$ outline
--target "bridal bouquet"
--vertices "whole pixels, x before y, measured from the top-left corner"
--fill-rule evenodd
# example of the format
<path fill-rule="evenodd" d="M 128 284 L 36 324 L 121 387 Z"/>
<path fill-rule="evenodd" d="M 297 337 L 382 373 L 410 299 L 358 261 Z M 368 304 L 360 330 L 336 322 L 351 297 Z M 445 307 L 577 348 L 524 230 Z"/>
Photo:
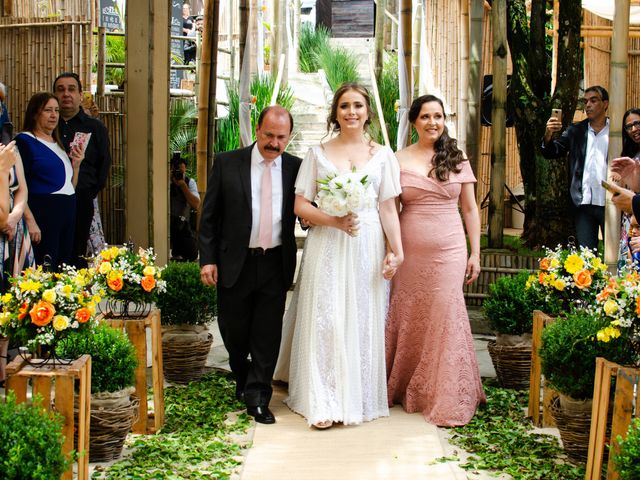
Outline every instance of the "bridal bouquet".
<path fill-rule="evenodd" d="M 317 180 L 320 186 L 315 201 L 319 208 L 327 214 L 340 217 L 346 215 L 351 212 L 356 212 L 364 207 L 368 199 L 367 194 L 367 189 L 370 183 L 367 176 L 354 171 L 352 172 L 329 176 L 321 180 Z"/>

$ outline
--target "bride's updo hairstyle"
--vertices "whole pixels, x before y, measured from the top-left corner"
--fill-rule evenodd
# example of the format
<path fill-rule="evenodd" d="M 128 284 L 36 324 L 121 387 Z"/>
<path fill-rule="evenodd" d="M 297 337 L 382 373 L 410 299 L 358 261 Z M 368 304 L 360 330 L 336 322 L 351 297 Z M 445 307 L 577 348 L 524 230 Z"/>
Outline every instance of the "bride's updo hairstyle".
<path fill-rule="evenodd" d="M 445 124 L 443 132 L 434 145 L 435 154 L 433 158 L 433 167 L 428 176 L 435 176 L 436 179 L 443 182 L 448 180 L 450 172 L 457 173 L 461 171 L 459 164 L 466 159 L 463 152 L 457 146 L 457 140 L 449 136 L 447 127 Z M 417 98 L 413 101 L 409 110 L 409 122 L 414 125 L 420 113 L 423 104 L 432 102 L 436 102 L 440 105 L 445 121 L 446 115 L 443 102 L 438 97 L 431 95 L 424 95 Z"/>
<path fill-rule="evenodd" d="M 334 94 L 330 113 L 327 122 L 327 131 L 331 133 L 331 130 L 338 132 L 340 131 L 340 126 L 337 120 L 337 111 L 340 99 L 344 93 L 352 90 L 360 94 L 364 97 L 367 110 L 367 119 L 365 123 L 365 129 L 370 125 L 373 114 L 371 107 L 371 103 L 369 94 L 365 87 L 353 82 L 349 82 L 341 85 Z"/>

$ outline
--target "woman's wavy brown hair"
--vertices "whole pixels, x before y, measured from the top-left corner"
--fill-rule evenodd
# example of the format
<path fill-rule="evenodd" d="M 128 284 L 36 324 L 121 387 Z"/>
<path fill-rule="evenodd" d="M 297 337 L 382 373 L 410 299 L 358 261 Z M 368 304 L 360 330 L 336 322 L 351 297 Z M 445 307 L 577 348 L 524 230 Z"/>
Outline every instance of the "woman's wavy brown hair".
<path fill-rule="evenodd" d="M 448 180 L 450 172 L 457 173 L 461 171 L 459 164 L 465 160 L 464 153 L 457 146 L 457 140 L 449 136 L 448 129 L 445 124 L 443 133 L 434 144 L 435 156 L 432 158 L 434 166 L 429 172 L 429 176 L 433 176 L 438 180 L 443 182 Z M 420 113 L 423 104 L 431 102 L 436 102 L 441 106 L 444 118 L 446 121 L 446 115 L 443 102 L 439 98 L 432 95 L 423 95 L 414 100 L 409 110 L 409 122 L 414 125 Z"/>

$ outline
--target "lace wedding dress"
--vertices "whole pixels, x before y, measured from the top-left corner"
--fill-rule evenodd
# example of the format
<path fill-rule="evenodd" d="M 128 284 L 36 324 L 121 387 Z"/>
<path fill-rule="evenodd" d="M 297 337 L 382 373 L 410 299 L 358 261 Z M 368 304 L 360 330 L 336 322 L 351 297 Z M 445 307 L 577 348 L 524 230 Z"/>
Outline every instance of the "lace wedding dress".
<path fill-rule="evenodd" d="M 304 416 L 310 425 L 325 420 L 354 424 L 388 415 L 384 353 L 384 325 L 388 303 L 388 283 L 382 276 L 385 242 L 378 212 L 378 202 L 398 196 L 400 192 L 399 169 L 396 158 L 389 148 L 380 148 L 359 172 L 366 173 L 371 183 L 368 189 L 368 206 L 358 212 L 359 234 L 353 238 L 340 230 L 329 227 L 312 227 L 308 233 L 294 295 L 284 320 L 282 345 L 275 378 L 289 382 L 289 395 L 285 402 L 292 410 Z M 317 192 L 317 180 L 339 172 L 320 147 L 313 147 L 307 154 L 297 177 L 295 192 L 313 202 Z"/>

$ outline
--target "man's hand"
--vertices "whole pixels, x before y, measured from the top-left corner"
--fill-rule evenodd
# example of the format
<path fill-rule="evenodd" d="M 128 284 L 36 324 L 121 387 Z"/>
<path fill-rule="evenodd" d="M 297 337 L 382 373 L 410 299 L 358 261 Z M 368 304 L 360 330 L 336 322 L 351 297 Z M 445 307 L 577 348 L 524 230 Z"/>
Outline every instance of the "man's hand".
<path fill-rule="evenodd" d="M 216 264 L 208 264 L 201 267 L 201 280 L 205 285 L 212 286 L 217 286 L 218 278 L 218 272 Z"/>
<path fill-rule="evenodd" d="M 562 128 L 562 122 L 555 117 L 550 117 L 547 122 L 545 131 L 544 138 L 545 143 L 549 143 L 552 138 L 554 133 L 559 132 Z"/>
<path fill-rule="evenodd" d="M 632 201 L 635 194 L 633 191 L 623 188 L 613 183 L 610 183 L 610 190 L 613 194 L 612 201 L 618 209 L 628 213 L 632 213 Z"/>

